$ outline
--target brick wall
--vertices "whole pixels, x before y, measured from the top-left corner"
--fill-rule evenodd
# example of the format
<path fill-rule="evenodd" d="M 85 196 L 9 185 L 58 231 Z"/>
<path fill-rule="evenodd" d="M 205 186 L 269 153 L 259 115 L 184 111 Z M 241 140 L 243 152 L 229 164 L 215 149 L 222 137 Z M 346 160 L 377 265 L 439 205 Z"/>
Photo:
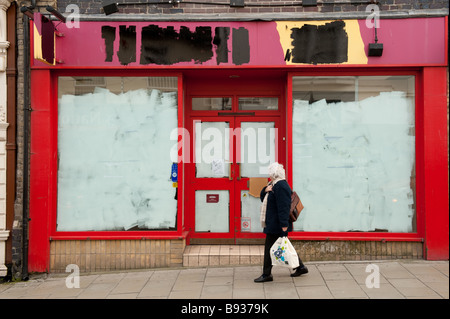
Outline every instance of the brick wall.
<path fill-rule="evenodd" d="M 351 260 L 379 260 L 402 259 L 423 259 L 423 244 L 420 242 L 380 241 L 293 241 L 293 245 L 298 253 L 301 259 L 305 261 L 328 261 Z"/>
<path fill-rule="evenodd" d="M 245 8 L 239 8 L 230 7 L 229 0 L 183 0 L 179 5 L 163 4 L 158 0 L 123 0 L 119 3 L 124 3 L 129 2 L 134 4 L 119 7 L 120 13 L 131 14 L 215 14 L 238 13 L 284 13 L 307 12 L 342 12 L 365 11 L 367 4 L 352 5 L 349 0 L 318 0 L 318 6 L 304 7 L 301 5 L 302 1 L 264 0 L 245 0 Z M 449 8 L 448 0 L 379 0 L 379 6 L 381 11 L 432 9 Z M 102 3 L 101 1 L 80 0 L 76 1 L 70 0 L 58 0 L 58 8 L 62 13 L 69 4 L 78 4 L 81 14 L 103 14 Z M 225 5 L 219 5 L 216 3 L 222 3 Z M 198 2 L 206 3 L 200 5 Z"/>
<path fill-rule="evenodd" d="M 62 241 L 64 240 L 51 241 L 50 250 L 50 272 L 65 272 L 67 265 L 72 264 L 76 264 L 79 268 L 81 272 L 89 272 L 119 270 L 142 269 L 166 267 L 178 267 L 182 266 L 184 248 L 186 247 L 185 240 L 180 239 L 178 240 L 81 240 Z"/>

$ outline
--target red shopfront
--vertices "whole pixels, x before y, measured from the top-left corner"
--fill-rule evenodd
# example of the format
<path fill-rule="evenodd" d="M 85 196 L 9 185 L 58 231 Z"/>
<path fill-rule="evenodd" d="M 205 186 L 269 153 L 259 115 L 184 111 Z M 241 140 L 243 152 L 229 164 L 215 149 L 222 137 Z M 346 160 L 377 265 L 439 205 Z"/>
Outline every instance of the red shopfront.
<path fill-rule="evenodd" d="M 177 265 L 185 245 L 204 244 L 259 244 L 263 238 L 259 217 L 258 189 L 267 177 L 267 164 L 277 161 L 285 165 L 288 181 L 300 194 L 306 208 L 289 237 L 298 242 L 318 241 L 418 243 L 423 250 L 419 255 L 427 259 L 448 259 L 447 54 L 447 18 L 431 18 L 383 20 L 377 35 L 385 47 L 381 57 L 368 56 L 367 47 L 373 40 L 373 30 L 366 28 L 365 21 L 179 22 L 81 22 L 79 29 L 57 26 L 64 36 L 55 40 L 55 64 L 49 66 L 35 59 L 31 71 L 31 129 L 29 271 L 59 271 L 69 263 L 84 263 L 86 270 L 100 269 L 95 263 L 102 263 L 102 269 L 130 268 L 123 258 L 134 259 L 132 268 Z M 331 35 L 325 48 L 305 36 L 305 30 Z M 159 261 L 146 260 L 148 254 L 158 254 Z M 96 258 L 107 251 L 109 259 Z M 404 36 L 406 28 L 415 40 Z M 305 41 L 311 45 L 308 51 L 303 48 Z"/>

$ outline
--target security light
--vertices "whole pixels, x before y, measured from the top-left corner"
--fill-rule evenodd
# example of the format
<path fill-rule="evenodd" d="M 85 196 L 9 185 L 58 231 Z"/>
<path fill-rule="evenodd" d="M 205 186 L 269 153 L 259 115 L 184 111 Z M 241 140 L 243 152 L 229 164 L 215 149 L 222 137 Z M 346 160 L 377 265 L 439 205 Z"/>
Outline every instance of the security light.
<path fill-rule="evenodd" d="M 110 0 L 107 0 L 103 1 L 103 8 L 105 15 L 109 15 L 115 13 L 119 11 L 118 7 L 118 3 Z"/>
<path fill-rule="evenodd" d="M 369 44 L 369 48 L 368 55 L 371 56 L 382 56 L 383 50 L 383 44 L 381 43 L 371 43 Z"/>
<path fill-rule="evenodd" d="M 303 7 L 310 6 L 317 6 L 317 0 L 302 0 L 302 5 Z"/>
<path fill-rule="evenodd" d="M 58 11 L 52 7 L 47 5 L 46 10 L 49 12 L 59 20 L 64 23 L 66 22 L 66 17 L 65 17 Z"/>
<path fill-rule="evenodd" d="M 375 25 L 375 43 L 369 43 L 369 48 L 368 55 L 371 56 L 378 56 L 376 57 L 382 56 L 383 50 L 383 45 L 382 43 L 378 43 L 377 33 L 377 29 Z"/>
<path fill-rule="evenodd" d="M 230 7 L 244 7 L 244 0 L 230 0 Z"/>
<path fill-rule="evenodd" d="M 23 5 L 20 9 L 21 12 L 26 15 L 32 20 L 34 19 L 34 15 L 33 11 L 31 11 L 28 7 L 24 6 Z"/>

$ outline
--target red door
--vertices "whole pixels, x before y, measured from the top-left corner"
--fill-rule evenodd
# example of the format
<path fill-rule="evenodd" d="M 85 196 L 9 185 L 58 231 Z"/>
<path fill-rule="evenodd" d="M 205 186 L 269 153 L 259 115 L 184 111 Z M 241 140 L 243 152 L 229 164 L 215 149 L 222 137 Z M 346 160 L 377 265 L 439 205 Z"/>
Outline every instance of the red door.
<path fill-rule="evenodd" d="M 193 111 L 186 118 L 187 128 L 191 136 L 192 163 L 186 164 L 185 195 L 185 217 L 191 243 L 224 243 L 228 244 L 258 242 L 262 240 L 263 236 L 259 219 L 260 205 L 259 191 L 268 180 L 267 168 L 269 164 L 276 161 L 284 163 L 285 139 L 281 110 L 284 100 L 281 94 L 252 94 L 239 92 L 235 94 L 223 94 L 219 96 L 204 95 L 188 96 L 188 108 Z"/>

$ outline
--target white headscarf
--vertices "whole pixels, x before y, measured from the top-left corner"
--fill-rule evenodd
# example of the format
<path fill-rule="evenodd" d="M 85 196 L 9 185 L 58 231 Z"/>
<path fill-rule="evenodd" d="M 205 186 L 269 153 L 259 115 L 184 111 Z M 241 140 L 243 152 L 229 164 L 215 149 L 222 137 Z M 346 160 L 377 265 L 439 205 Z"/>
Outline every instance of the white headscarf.
<path fill-rule="evenodd" d="M 268 170 L 269 176 L 271 180 L 268 185 L 270 185 L 274 186 L 278 181 L 286 179 L 285 178 L 285 171 L 282 164 L 276 162 L 269 165 Z M 265 218 L 266 220 L 266 213 L 267 205 L 268 193 L 266 193 L 262 205 L 261 204 L 260 217 L 261 225 L 263 228 L 266 227 Z"/>

